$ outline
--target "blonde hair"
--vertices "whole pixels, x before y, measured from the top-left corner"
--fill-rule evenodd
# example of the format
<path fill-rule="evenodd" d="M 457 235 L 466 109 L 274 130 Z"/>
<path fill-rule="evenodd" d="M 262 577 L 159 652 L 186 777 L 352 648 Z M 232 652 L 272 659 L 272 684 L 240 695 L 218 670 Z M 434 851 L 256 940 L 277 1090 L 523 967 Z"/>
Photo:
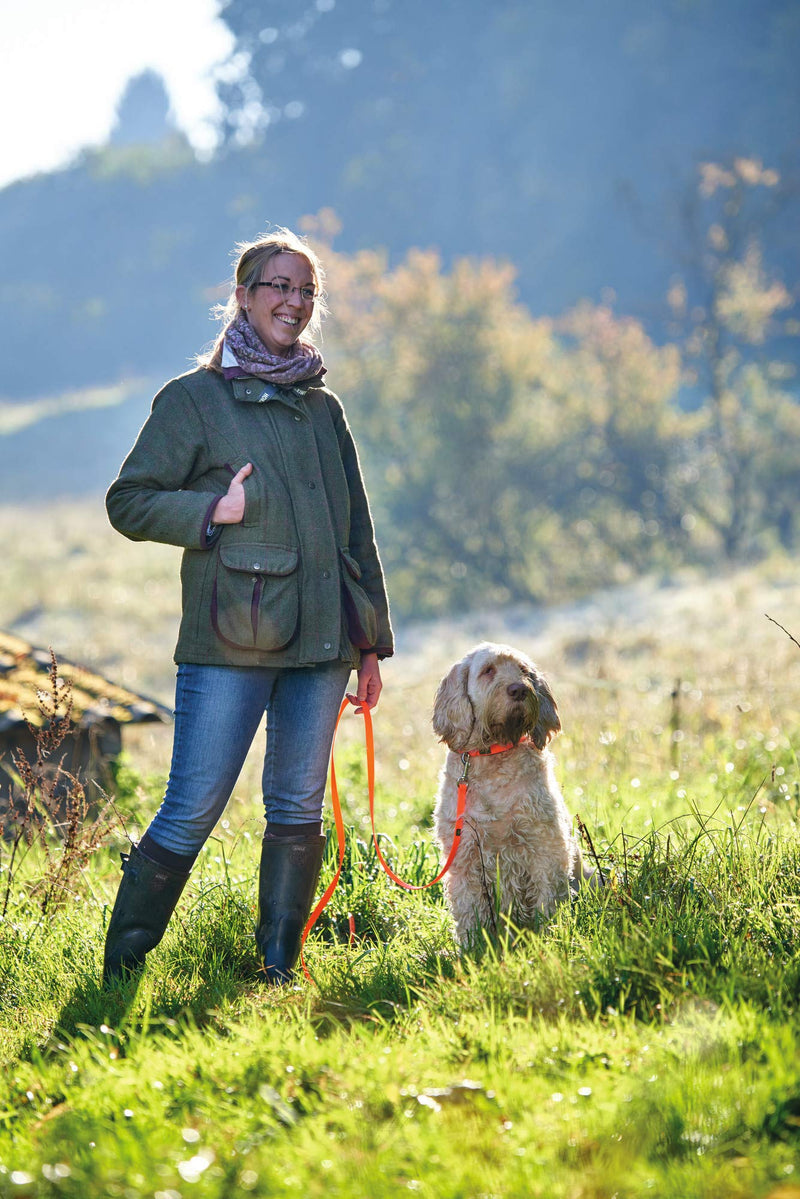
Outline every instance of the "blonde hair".
<path fill-rule="evenodd" d="M 220 371 L 224 338 L 230 324 L 242 314 L 243 308 L 236 296 L 237 287 L 244 287 L 248 295 L 253 286 L 262 281 L 266 266 L 272 258 L 281 253 L 298 254 L 308 262 L 317 296 L 314 302 L 313 313 L 307 328 L 312 340 L 320 337 L 322 318 L 327 312 L 324 294 L 325 272 L 319 257 L 303 238 L 284 227 L 278 227 L 253 241 L 237 243 L 233 252 L 238 255 L 229 297 L 226 303 L 216 305 L 212 312 L 213 317 L 222 322 L 222 328 L 210 350 L 202 352 L 196 357 L 197 365 L 210 370 Z"/>

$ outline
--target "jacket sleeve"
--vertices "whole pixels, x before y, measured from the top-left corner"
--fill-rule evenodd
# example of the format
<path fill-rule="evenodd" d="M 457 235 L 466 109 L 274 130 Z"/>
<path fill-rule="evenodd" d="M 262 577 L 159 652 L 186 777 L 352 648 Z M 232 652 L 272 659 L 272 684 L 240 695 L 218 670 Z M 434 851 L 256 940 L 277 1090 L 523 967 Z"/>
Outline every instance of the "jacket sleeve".
<path fill-rule="evenodd" d="M 192 488 L 192 481 L 201 475 L 207 458 L 207 444 L 203 423 L 192 398 L 179 380 L 172 380 L 154 398 L 150 415 L 106 496 L 107 513 L 114 528 L 130 539 L 156 541 L 192 549 L 206 549 L 210 547 L 209 522 L 221 494 Z"/>
<path fill-rule="evenodd" d="M 330 408 L 336 431 L 350 495 L 350 552 L 359 564 L 362 574 L 359 583 L 370 599 L 376 612 L 378 628 L 376 643 L 372 649 L 383 659 L 394 653 L 394 641 L 384 575 L 375 539 L 373 522 L 356 446 L 340 401 L 331 394 Z"/>

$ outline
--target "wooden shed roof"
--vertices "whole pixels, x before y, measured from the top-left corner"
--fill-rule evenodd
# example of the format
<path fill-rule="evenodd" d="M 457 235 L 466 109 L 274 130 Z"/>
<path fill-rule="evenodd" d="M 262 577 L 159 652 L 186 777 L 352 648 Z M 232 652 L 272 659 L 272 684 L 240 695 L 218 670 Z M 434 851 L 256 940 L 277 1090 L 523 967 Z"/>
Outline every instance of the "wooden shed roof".
<path fill-rule="evenodd" d="M 173 714 L 166 706 L 121 687 L 89 669 L 57 656 L 58 678 L 71 687 L 72 708 L 71 718 L 75 726 L 84 728 L 103 720 L 112 720 L 122 724 L 171 720 Z M 42 725 L 44 719 L 37 703 L 37 693 L 51 694 L 49 673 L 51 662 L 50 651 L 32 646 L 21 638 L 0 629 L 0 735 L 27 721 L 36 726 Z"/>

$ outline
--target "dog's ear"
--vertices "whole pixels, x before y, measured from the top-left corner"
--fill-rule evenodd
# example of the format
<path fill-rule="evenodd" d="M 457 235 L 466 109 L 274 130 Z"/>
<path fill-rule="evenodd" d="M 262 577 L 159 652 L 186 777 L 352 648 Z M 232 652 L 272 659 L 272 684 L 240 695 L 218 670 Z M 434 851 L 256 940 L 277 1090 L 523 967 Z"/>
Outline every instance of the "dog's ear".
<path fill-rule="evenodd" d="M 463 750 L 469 740 L 474 724 L 474 712 L 467 688 L 469 669 L 469 664 L 463 661 L 455 664 L 439 685 L 434 702 L 432 721 L 434 731 L 447 746 L 456 751 Z"/>
<path fill-rule="evenodd" d="M 535 670 L 528 672 L 537 696 L 539 708 L 536 724 L 532 733 L 532 738 L 538 749 L 544 749 L 552 737 L 556 735 L 561 729 L 561 724 L 556 703 L 548 684 L 542 675 Z"/>

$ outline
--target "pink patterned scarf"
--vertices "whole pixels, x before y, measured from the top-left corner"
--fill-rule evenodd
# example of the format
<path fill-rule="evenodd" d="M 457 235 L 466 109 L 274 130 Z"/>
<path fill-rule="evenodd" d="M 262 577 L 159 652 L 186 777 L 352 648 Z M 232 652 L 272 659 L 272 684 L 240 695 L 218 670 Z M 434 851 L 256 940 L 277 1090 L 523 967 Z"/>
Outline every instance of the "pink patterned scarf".
<path fill-rule="evenodd" d="M 299 381 L 314 377 L 325 371 L 322 355 L 312 343 L 298 340 L 294 345 L 288 357 L 272 355 L 245 317 L 241 314 L 230 323 L 225 332 L 221 364 L 222 372 L 228 379 L 245 374 L 282 386 L 290 386 Z"/>

